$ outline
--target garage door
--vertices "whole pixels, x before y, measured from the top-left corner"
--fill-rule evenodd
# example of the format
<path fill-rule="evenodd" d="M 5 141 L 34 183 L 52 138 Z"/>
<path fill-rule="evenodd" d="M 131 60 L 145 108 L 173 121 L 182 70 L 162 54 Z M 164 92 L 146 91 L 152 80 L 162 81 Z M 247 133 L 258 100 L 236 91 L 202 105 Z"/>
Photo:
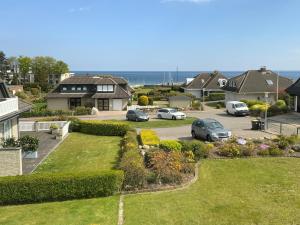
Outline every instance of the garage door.
<path fill-rule="evenodd" d="M 113 105 L 112 103 L 113 107 L 113 110 L 116 111 L 121 111 L 122 109 L 122 99 L 113 99 Z"/>

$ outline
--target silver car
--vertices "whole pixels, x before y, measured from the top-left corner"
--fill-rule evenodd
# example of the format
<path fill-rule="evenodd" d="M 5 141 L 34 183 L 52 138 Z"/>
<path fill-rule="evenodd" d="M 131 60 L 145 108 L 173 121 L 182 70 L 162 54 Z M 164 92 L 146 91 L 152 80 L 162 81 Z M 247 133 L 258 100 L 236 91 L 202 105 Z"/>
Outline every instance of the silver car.
<path fill-rule="evenodd" d="M 191 133 L 194 139 L 195 138 L 200 138 L 209 141 L 218 141 L 224 139 L 228 139 L 231 135 L 231 131 L 228 130 L 223 127 L 223 125 L 216 120 L 214 119 L 198 119 L 193 122 L 191 129 Z"/>

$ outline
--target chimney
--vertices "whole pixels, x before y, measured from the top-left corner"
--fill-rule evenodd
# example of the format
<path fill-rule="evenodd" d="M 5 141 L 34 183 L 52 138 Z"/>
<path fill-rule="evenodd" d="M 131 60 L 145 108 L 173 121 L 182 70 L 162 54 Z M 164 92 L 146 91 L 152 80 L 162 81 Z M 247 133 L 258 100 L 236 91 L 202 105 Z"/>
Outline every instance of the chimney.
<path fill-rule="evenodd" d="M 266 72 L 267 70 L 266 66 L 262 66 L 260 69 L 260 72 Z"/>

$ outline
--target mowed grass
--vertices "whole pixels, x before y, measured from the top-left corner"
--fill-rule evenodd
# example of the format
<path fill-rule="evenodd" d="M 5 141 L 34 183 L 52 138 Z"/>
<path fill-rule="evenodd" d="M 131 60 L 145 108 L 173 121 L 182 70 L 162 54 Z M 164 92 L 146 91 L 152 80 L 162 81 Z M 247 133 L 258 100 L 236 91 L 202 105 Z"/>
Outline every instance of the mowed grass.
<path fill-rule="evenodd" d="M 114 137 L 98 136 L 90 135 L 79 133 L 71 133 L 61 145 L 53 152 L 50 155 L 37 169 L 34 173 L 63 173 L 74 172 L 97 171 L 108 170 L 113 169 L 116 163 L 118 157 L 119 147 L 121 137 Z"/>
<path fill-rule="evenodd" d="M 87 225 L 94 224 L 108 225 L 117 224 L 118 206 L 119 196 L 114 196 L 112 197 L 93 199 L 59 202 L 38 204 L 34 204 L 14 206 L 10 206 L 0 207 L 0 224 L 11 225 L 22 224 L 27 225 L 40 224 L 47 225 L 66 224 L 70 225 L 87 224 Z"/>
<path fill-rule="evenodd" d="M 188 117 L 184 120 L 173 120 L 159 119 L 151 120 L 144 122 L 126 121 L 121 121 L 128 124 L 132 127 L 137 128 L 143 128 L 147 129 L 156 128 L 163 128 L 174 127 L 178 127 L 182 126 L 191 125 L 194 120 L 196 120 L 196 118 L 192 117 Z M 114 122 L 117 120 L 109 120 Z"/>
<path fill-rule="evenodd" d="M 125 196 L 125 225 L 163 225 L 168 224 L 177 225 L 192 225 L 194 224 L 205 225 L 293 225 L 300 224 L 300 159 L 290 158 L 259 158 L 255 159 L 211 160 L 202 161 L 199 172 L 199 178 L 197 182 L 187 189 L 169 192 L 133 195 Z"/>

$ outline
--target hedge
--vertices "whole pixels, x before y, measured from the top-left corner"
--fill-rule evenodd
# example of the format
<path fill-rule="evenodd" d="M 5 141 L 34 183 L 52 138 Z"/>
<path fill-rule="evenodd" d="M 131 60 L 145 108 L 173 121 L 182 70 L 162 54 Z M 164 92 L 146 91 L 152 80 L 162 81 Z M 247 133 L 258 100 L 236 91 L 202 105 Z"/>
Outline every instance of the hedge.
<path fill-rule="evenodd" d="M 209 96 L 205 97 L 205 100 L 208 101 L 216 101 L 225 100 L 225 93 L 210 93 Z"/>
<path fill-rule="evenodd" d="M 40 202 L 57 201 L 76 199 L 110 196 L 119 191 L 122 185 L 124 179 L 124 175 L 122 171 L 105 171 L 100 173 L 68 174 L 38 174 L 0 178 L 0 205 L 17 204 L 23 204 Z"/>
<path fill-rule="evenodd" d="M 100 121 L 91 120 L 89 121 L 80 121 L 78 125 L 80 126 L 79 131 L 83 133 L 96 135 L 105 136 L 124 136 L 129 129 L 130 131 L 130 127 L 128 124 L 120 122 L 116 122 Z"/>
<path fill-rule="evenodd" d="M 179 151 L 180 153 L 182 146 L 178 141 L 174 140 L 162 140 L 161 142 L 160 140 L 160 144 L 159 147 L 163 150 L 168 152 L 171 151 Z"/>

